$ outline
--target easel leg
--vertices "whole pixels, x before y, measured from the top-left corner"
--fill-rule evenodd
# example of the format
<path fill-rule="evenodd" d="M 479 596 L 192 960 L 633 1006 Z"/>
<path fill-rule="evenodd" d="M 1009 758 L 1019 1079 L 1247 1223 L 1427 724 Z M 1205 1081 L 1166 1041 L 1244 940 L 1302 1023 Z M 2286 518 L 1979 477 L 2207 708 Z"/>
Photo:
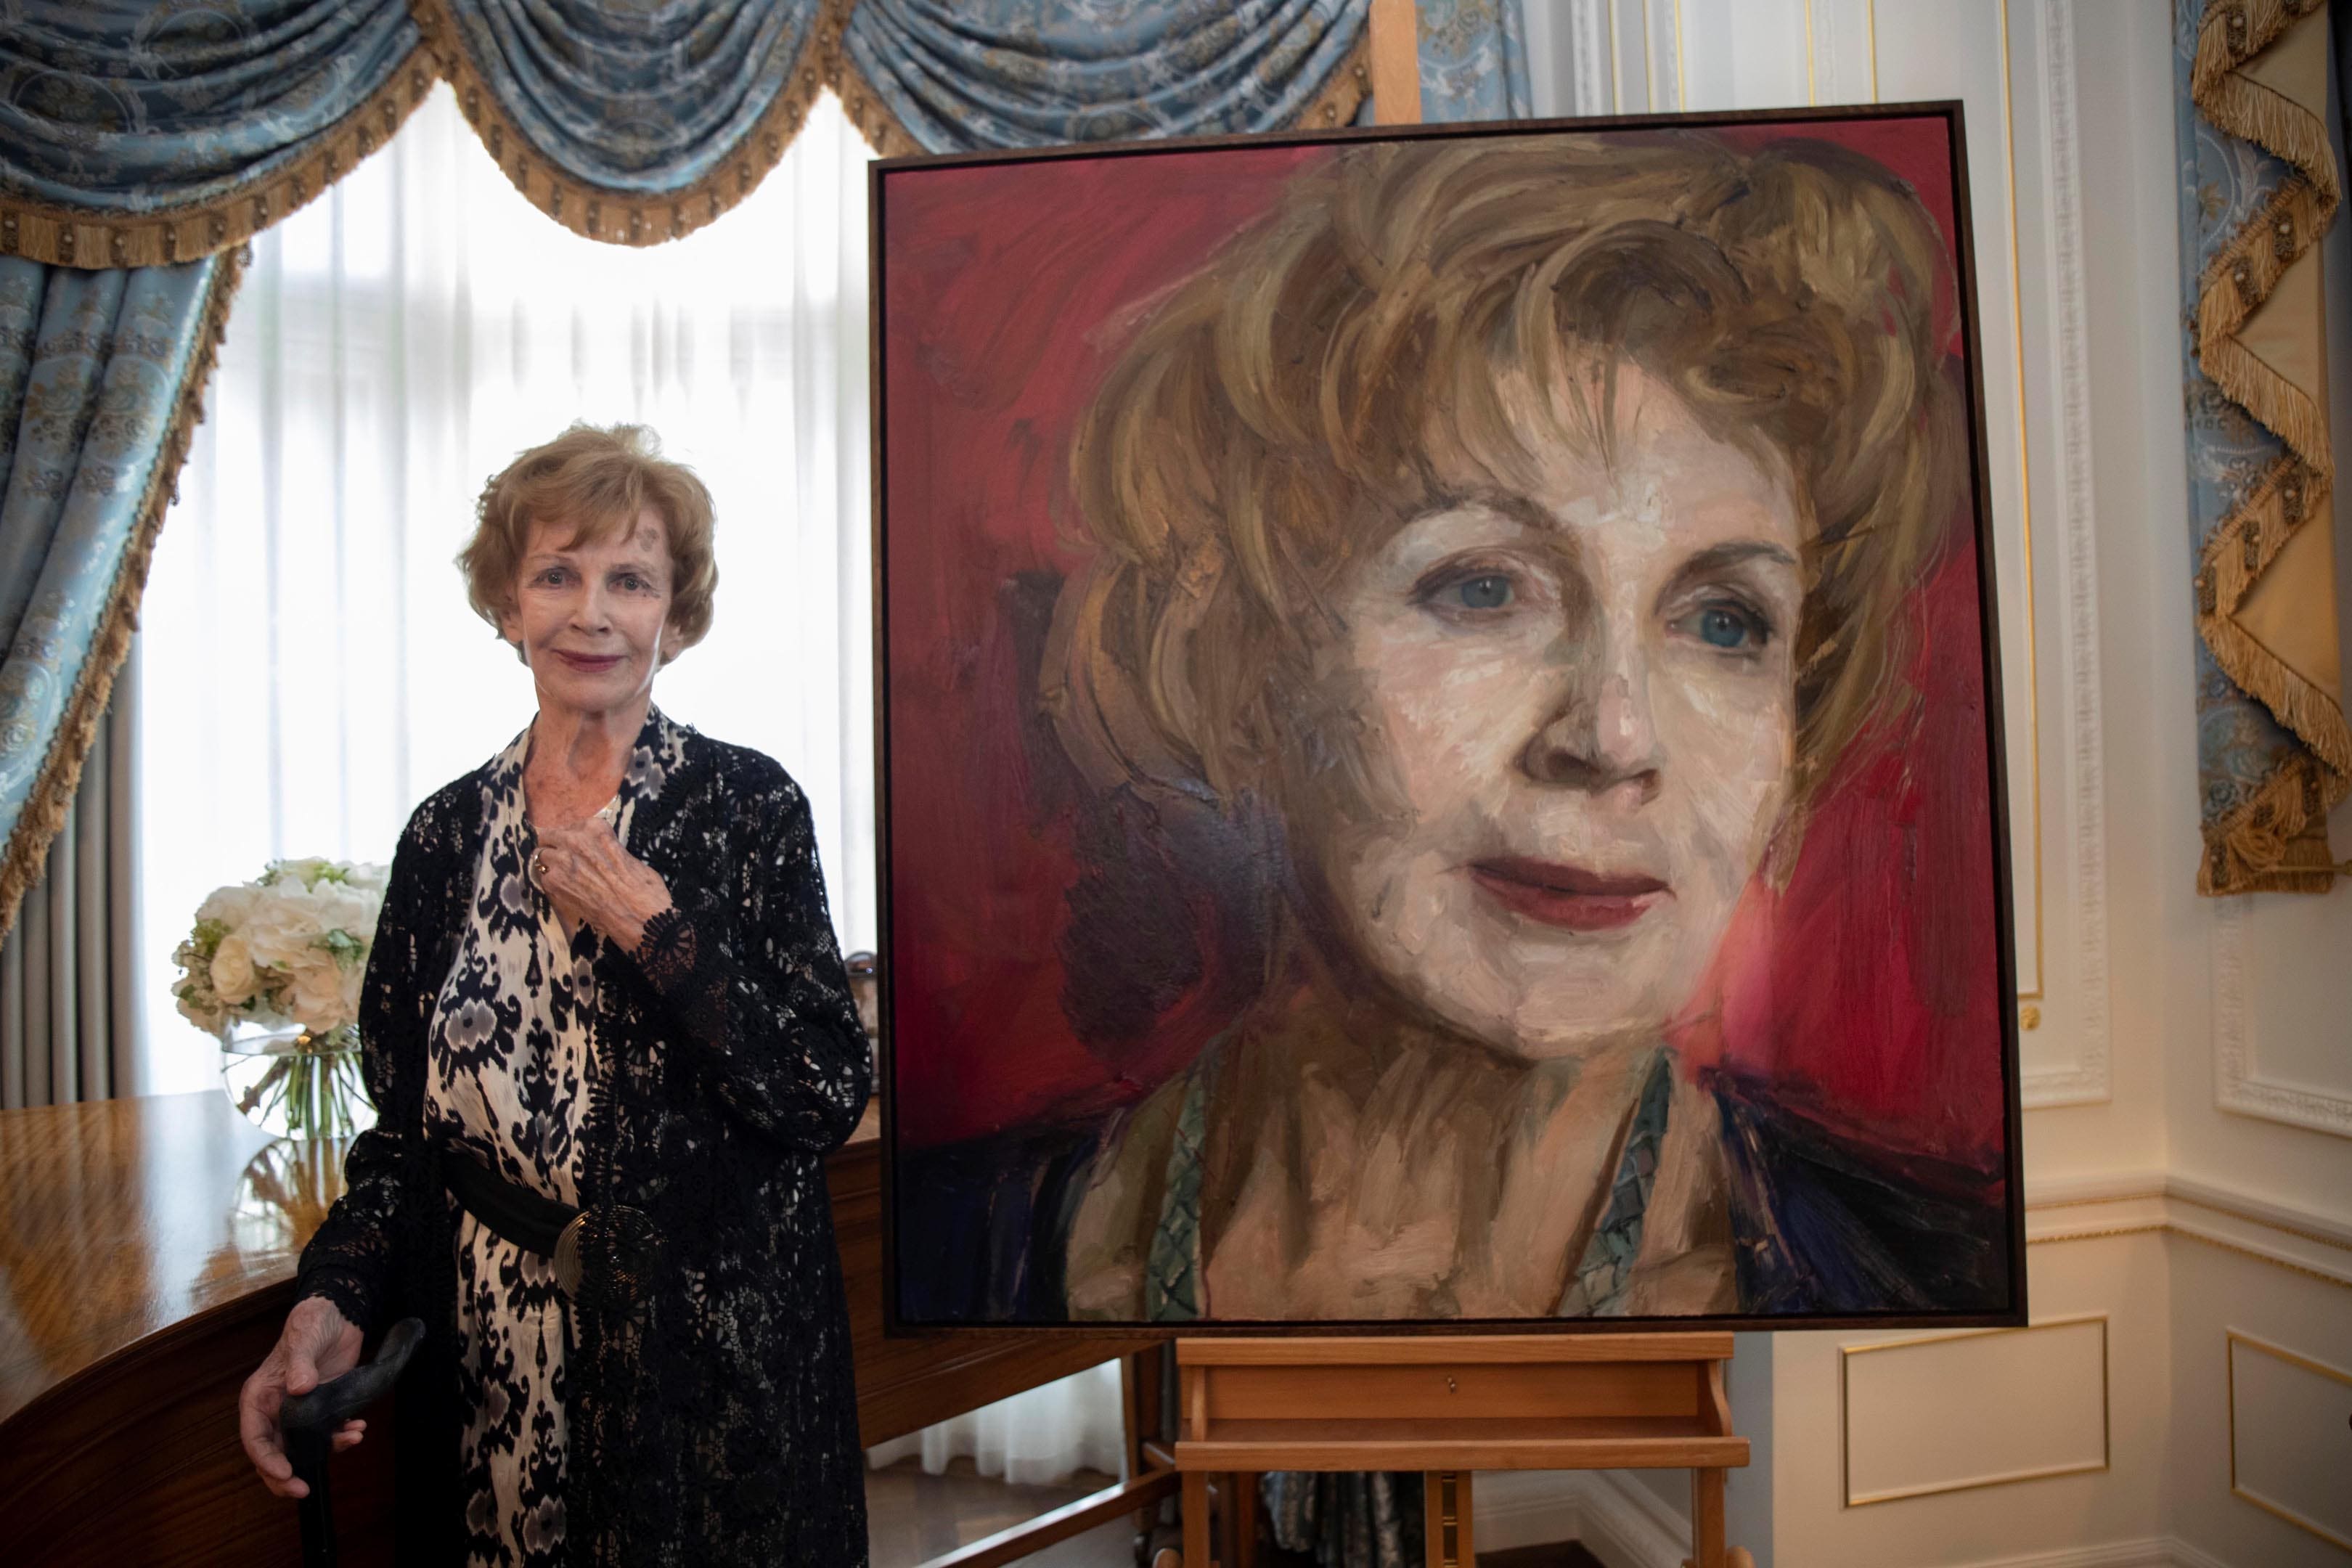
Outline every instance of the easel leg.
<path fill-rule="evenodd" d="M 1258 1475 L 1251 1472 L 1237 1472 L 1228 1477 L 1228 1554 L 1224 1568 L 1255 1568 L 1255 1550 L 1257 1530 Z"/>
<path fill-rule="evenodd" d="M 1693 1469 L 1693 1510 L 1694 1568 L 1727 1568 L 1725 1516 L 1726 1490 L 1726 1471 L 1720 1468 Z"/>
<path fill-rule="evenodd" d="M 1185 1568 L 1211 1568 L 1213 1554 L 1209 1513 L 1208 1478 L 1204 1471 L 1187 1471 L 1182 1475 L 1181 1521 Z"/>
<path fill-rule="evenodd" d="M 1161 1401 L 1161 1358 L 1165 1346 L 1120 1358 L 1120 1376 L 1127 1479 L 1134 1479 L 1151 1468 L 1145 1444 L 1162 1440 Z M 1139 1531 L 1149 1533 L 1160 1516 L 1156 1504 L 1139 1510 L 1133 1517 Z"/>
<path fill-rule="evenodd" d="M 1430 1568 L 1473 1568 L 1475 1561 L 1472 1521 L 1472 1472 L 1465 1471 L 1424 1471 L 1425 1556 Z"/>

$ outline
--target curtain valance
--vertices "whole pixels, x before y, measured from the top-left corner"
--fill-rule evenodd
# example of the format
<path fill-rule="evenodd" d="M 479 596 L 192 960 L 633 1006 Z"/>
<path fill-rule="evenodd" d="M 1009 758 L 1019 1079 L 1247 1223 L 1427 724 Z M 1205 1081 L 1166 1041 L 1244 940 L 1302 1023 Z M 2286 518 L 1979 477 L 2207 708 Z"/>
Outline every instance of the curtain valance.
<path fill-rule="evenodd" d="M 414 0 L 436 67 L 452 83 L 467 118 L 509 180 L 547 216 L 590 238 L 637 245 L 675 238 L 716 218 L 753 189 L 780 159 L 821 88 L 831 82 L 839 0 Z"/>
<path fill-rule="evenodd" d="M 213 0 L 200 7 L 131 0 L 21 0 L 0 32 L 0 254 L 90 268 L 179 263 L 238 244 L 314 197 L 387 139 L 430 86 L 406 0 Z"/>
<path fill-rule="evenodd" d="M 701 227 L 749 194 L 782 154 L 820 89 L 833 88 L 867 138 L 886 153 L 940 152 L 1123 138 L 1235 133 L 1351 121 L 1368 95 L 1368 0 L 208 0 L 199 9 L 146 0 L 19 0 L 16 25 L 0 33 L 0 254 L 87 268 L 180 263 L 236 245 L 316 196 L 387 139 L 438 78 L 446 79 L 489 154 L 533 205 L 573 231 L 608 243 L 655 244 Z M 1530 111 L 1519 5 L 1490 0 L 1421 0 L 1419 42 L 1427 119 L 1512 119 Z"/>
<path fill-rule="evenodd" d="M 846 15 L 839 81 L 852 118 L 884 153 L 951 152 L 1135 138 L 1219 134 L 1350 121 L 1368 92 L 1366 0 L 1114 0 L 1087 6 L 1041 6 L 1033 0 L 861 0 Z"/>

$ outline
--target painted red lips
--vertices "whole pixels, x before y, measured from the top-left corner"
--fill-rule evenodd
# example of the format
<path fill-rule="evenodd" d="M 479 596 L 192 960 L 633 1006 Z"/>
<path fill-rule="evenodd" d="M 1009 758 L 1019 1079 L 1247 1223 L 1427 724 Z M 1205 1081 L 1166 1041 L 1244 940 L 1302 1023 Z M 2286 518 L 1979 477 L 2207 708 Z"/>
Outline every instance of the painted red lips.
<path fill-rule="evenodd" d="M 1476 861 L 1469 868 L 1472 879 L 1489 897 L 1514 912 L 1546 924 L 1582 932 L 1612 930 L 1630 925 L 1672 894 L 1667 883 L 1648 876 L 1600 873 L 1581 868 L 1519 857 Z"/>

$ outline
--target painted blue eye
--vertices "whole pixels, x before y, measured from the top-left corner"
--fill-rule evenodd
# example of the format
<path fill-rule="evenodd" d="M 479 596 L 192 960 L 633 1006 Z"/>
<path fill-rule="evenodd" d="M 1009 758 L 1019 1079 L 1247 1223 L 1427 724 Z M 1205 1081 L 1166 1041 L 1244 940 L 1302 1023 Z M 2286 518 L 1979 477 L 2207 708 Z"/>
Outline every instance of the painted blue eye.
<path fill-rule="evenodd" d="M 1501 574 L 1484 574 L 1464 580 L 1454 586 L 1454 593 L 1460 606 L 1473 610 L 1494 610 L 1507 606 L 1515 595 L 1511 578 Z"/>
<path fill-rule="evenodd" d="M 1708 646 L 1727 650 L 1741 650 L 1754 647 L 1765 640 L 1764 629 L 1751 613 L 1734 605 L 1717 604 L 1702 607 L 1685 624 L 1694 636 Z"/>

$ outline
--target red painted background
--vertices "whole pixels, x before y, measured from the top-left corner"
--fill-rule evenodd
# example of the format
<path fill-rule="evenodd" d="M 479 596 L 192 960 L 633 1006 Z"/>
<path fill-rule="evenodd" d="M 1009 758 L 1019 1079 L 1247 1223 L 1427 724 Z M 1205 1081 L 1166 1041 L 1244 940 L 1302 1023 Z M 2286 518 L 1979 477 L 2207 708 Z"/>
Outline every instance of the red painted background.
<path fill-rule="evenodd" d="M 1114 1072 L 1076 1038 L 1060 1008 L 1063 900 L 1078 871 L 1069 824 L 1035 786 L 1020 736 L 1029 700 L 1000 592 L 1017 573 L 1071 570 L 1080 558 L 1061 541 L 1066 437 L 1085 400 L 1152 300 L 1265 209 L 1288 172 L 1329 154 L 1321 149 L 1256 148 L 888 173 L 883 177 L 891 928 L 887 948 L 898 1129 L 909 1144 L 933 1142 L 1133 1100 L 1178 1066 L 1205 1030 L 1199 1021 Z M 1908 604 L 1923 717 L 1904 745 L 1860 748 L 1817 814 L 1790 886 L 1778 896 L 1752 888 L 1685 1052 L 1764 1072 L 1832 1117 L 1891 1141 L 1990 1163 L 2003 1138 L 2001 1025 L 1976 568 L 1965 510 L 1946 562 Z M 1943 120 L 1817 122 L 1792 130 L 1867 153 L 1912 183 L 1951 243 L 1954 195 Z M 1750 145 L 1788 132 L 1749 125 L 1725 134 Z"/>

